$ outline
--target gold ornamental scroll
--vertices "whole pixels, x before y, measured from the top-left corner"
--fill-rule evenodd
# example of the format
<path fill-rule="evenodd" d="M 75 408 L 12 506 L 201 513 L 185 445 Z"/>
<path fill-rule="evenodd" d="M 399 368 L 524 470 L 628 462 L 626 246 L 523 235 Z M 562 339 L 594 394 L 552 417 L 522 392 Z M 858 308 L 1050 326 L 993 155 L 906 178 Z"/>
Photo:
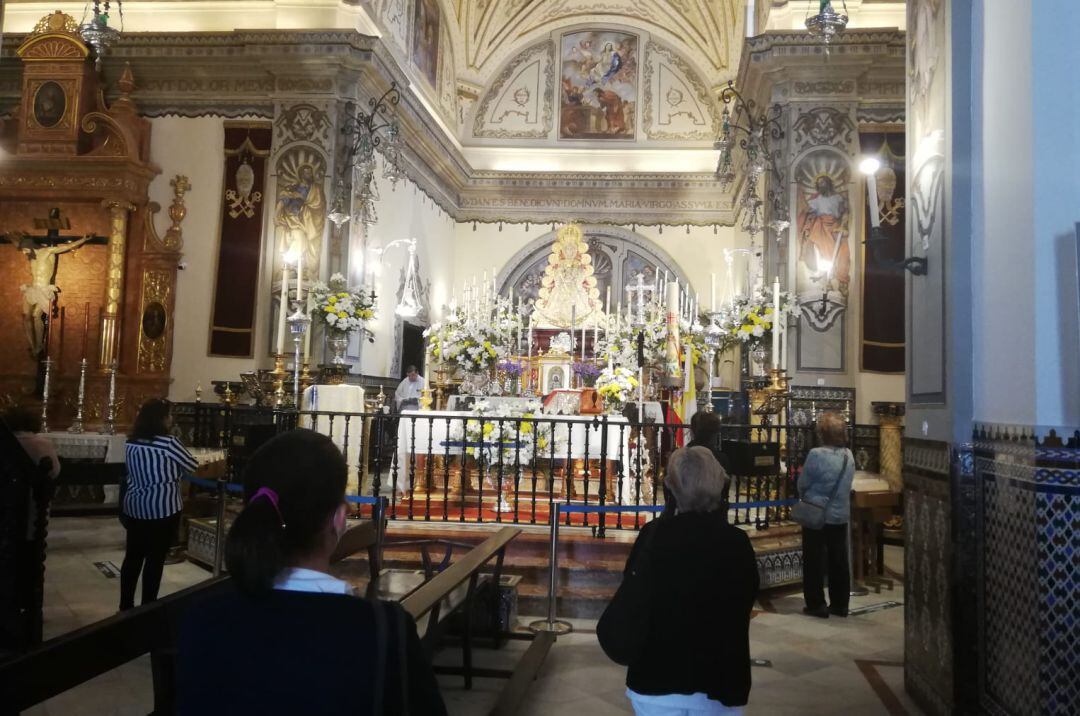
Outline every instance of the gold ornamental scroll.
<path fill-rule="evenodd" d="M 106 369 L 118 360 L 118 348 L 120 344 L 120 315 L 123 299 L 124 270 L 128 215 L 135 207 L 130 203 L 113 199 L 106 199 L 101 205 L 109 211 L 109 226 L 108 249 L 106 265 L 106 281 L 99 349 L 99 368 Z"/>

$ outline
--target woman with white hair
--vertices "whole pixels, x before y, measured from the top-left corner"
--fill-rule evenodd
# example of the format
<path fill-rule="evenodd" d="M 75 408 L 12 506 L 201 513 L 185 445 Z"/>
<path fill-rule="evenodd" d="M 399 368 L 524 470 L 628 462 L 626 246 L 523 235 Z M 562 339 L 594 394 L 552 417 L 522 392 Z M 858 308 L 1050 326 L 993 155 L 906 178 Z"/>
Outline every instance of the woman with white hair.
<path fill-rule="evenodd" d="M 602 647 L 615 662 L 627 665 L 627 693 L 638 716 L 686 714 L 739 714 L 747 702 L 751 684 L 748 624 L 758 587 L 757 564 L 749 538 L 742 530 L 729 524 L 722 508 L 728 477 L 710 450 L 704 447 L 690 447 L 674 451 L 668 462 L 665 485 L 676 503 L 675 515 L 651 521 L 643 527 L 629 557 L 620 588 L 598 624 L 597 633 Z"/>

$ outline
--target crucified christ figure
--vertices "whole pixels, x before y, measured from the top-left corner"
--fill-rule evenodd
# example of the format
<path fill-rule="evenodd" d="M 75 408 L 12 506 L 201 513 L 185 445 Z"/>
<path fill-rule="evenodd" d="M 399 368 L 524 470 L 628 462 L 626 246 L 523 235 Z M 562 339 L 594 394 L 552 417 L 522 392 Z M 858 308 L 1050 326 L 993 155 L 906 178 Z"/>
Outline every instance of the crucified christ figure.
<path fill-rule="evenodd" d="M 59 289 L 54 283 L 57 265 L 57 258 L 60 254 L 75 250 L 94 238 L 92 234 L 70 242 L 51 246 L 38 244 L 30 237 L 23 235 L 15 235 L 18 247 L 27 257 L 30 265 L 31 283 L 20 286 L 23 296 L 23 321 L 26 334 L 33 355 L 38 356 L 42 351 L 46 324 L 41 315 L 48 313 Z"/>

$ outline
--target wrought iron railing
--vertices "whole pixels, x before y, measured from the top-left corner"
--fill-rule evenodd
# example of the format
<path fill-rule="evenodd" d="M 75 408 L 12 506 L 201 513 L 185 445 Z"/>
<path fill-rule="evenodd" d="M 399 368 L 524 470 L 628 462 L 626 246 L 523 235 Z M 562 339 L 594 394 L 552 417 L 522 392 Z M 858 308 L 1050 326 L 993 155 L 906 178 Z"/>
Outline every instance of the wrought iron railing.
<path fill-rule="evenodd" d="M 665 504 L 663 486 L 666 462 L 672 451 L 692 438 L 686 424 L 635 422 L 620 416 L 538 416 L 472 415 L 420 412 L 400 414 L 278 411 L 212 404 L 181 404 L 174 409 L 178 431 L 189 445 L 226 449 L 229 479 L 239 480 L 249 454 L 276 433 L 296 427 L 314 427 L 330 436 L 346 456 L 350 471 L 349 494 L 388 498 L 387 519 L 432 522 L 486 522 L 547 525 L 555 503 L 652 507 Z M 808 426 L 724 425 L 718 446 L 732 463 L 727 498 L 731 523 L 764 529 L 787 519 L 799 469 L 817 438 Z M 599 535 L 608 529 L 639 528 L 656 510 L 567 513 L 565 524 L 592 527 Z"/>

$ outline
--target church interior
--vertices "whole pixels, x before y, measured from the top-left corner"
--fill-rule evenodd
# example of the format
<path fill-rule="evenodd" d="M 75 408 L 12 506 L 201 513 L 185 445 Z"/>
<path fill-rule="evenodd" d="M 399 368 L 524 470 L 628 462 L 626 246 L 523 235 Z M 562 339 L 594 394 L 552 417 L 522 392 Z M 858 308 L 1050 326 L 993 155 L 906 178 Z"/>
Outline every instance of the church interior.
<path fill-rule="evenodd" d="M 297 427 L 327 435 L 346 460 L 348 524 L 332 573 L 368 596 L 399 602 L 415 618 L 449 713 L 633 713 L 621 667 L 607 660 L 595 634 L 643 526 L 670 518 L 669 457 L 715 421 L 726 470 L 723 518 L 750 538 L 760 584 L 749 626 L 752 684 L 746 714 L 1080 714 L 1080 173 L 1080 84 L 1061 78 L 1080 63 L 1080 5 L 1064 0 L 1010 3 L 966 0 L 4 0 L 0 14 L 0 414 L 31 418 L 32 427 L 1 423 L 0 711 L 35 714 L 173 713 L 174 623 L 199 594 L 228 584 L 224 544 L 245 503 L 244 468 L 262 444 Z M 171 432 L 199 465 L 180 479 L 181 518 L 169 539 L 160 599 L 117 614 L 130 454 L 143 406 L 166 398 Z M 854 468 L 846 535 L 851 601 L 846 620 L 803 615 L 805 548 L 799 487 L 824 414 L 840 416 Z M 51 476 L 19 447 L 25 433 L 50 444 L 61 468 Z"/>

